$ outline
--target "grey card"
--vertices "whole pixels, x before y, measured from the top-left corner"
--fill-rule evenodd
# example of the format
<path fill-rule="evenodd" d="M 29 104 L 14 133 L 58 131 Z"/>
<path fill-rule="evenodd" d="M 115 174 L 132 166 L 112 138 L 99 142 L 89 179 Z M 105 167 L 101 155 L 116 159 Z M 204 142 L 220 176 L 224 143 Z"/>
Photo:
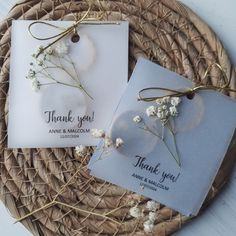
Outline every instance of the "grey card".
<path fill-rule="evenodd" d="M 175 120 L 175 132 L 176 148 L 181 163 L 181 167 L 174 161 L 165 145 L 160 140 L 160 139 L 151 133 L 139 128 L 137 123 L 133 122 L 134 116 L 139 116 L 155 131 L 158 120 L 152 120 L 146 114 L 146 109 L 156 102 L 145 102 L 137 100 L 139 91 L 148 87 L 162 87 L 172 89 L 188 89 L 194 86 L 192 82 L 149 61 L 145 59 L 140 58 L 137 63 L 127 88 L 121 99 L 114 115 L 110 126 L 108 132 L 112 139 L 121 138 L 124 142 L 120 148 L 116 149 L 104 150 L 103 146 L 103 142 L 101 142 L 94 154 L 89 164 L 92 175 L 150 198 L 176 210 L 185 215 L 196 215 L 198 212 L 211 186 L 224 158 L 235 131 L 236 123 L 236 103 L 229 97 L 215 91 L 206 90 L 198 92 L 191 100 L 186 97 L 182 97 L 179 106 L 179 113 Z M 165 140 L 169 145 L 171 151 L 174 152 L 173 138 L 170 134 L 166 134 Z M 152 95 L 161 96 L 160 92 L 154 91 Z"/>

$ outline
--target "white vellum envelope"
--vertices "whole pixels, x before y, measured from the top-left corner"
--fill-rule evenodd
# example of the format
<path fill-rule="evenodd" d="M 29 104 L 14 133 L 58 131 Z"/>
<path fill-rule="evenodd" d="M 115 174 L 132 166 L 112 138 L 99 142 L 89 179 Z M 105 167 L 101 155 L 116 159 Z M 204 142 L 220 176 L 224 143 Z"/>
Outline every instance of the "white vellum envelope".
<path fill-rule="evenodd" d="M 71 42 L 70 36 L 63 38 L 69 46 L 69 55 L 74 64 L 81 83 L 87 92 L 93 99 L 88 96 L 80 89 L 60 84 L 53 84 L 42 86 L 38 92 L 32 91 L 31 82 L 26 77 L 30 68 L 30 64 L 33 60 L 32 55 L 39 45 L 48 46 L 54 39 L 43 41 L 37 40 L 29 33 L 28 28 L 33 21 L 18 20 L 13 22 L 12 27 L 9 102 L 8 141 L 8 148 L 29 148 L 52 147 L 73 147 L 80 144 L 87 145 L 96 145 L 98 141 L 90 135 L 90 130 L 95 127 L 99 127 L 103 128 L 107 127 L 115 110 L 117 104 L 127 84 L 128 70 L 128 22 L 123 21 L 111 23 L 99 22 L 95 24 L 80 24 L 78 31 L 80 37 L 80 41 L 76 43 Z M 45 38 L 63 32 L 59 29 L 45 24 L 32 25 L 32 33 L 37 37 Z M 64 72 L 53 67 L 50 71 L 52 77 L 67 83 Z M 50 21 L 49 23 L 64 29 L 72 25 L 73 21 Z M 45 83 L 50 82 L 43 78 Z M 68 72 L 72 73 L 71 67 Z"/>
<path fill-rule="evenodd" d="M 224 158 L 233 137 L 236 125 L 236 103 L 229 97 L 217 92 L 208 90 L 198 92 L 191 101 L 186 97 L 182 97 L 179 107 L 179 114 L 175 119 L 176 142 L 181 164 L 181 168 L 177 165 L 166 148 L 157 137 L 148 132 L 138 128 L 138 124 L 133 121 L 134 116 L 140 115 L 151 127 L 155 127 L 156 122 L 145 114 L 145 109 L 156 102 L 145 102 L 137 100 L 138 96 L 140 90 L 149 87 L 160 87 L 178 90 L 183 89 L 189 89 L 194 87 L 192 82 L 149 61 L 144 59 L 139 59 L 126 90 L 113 117 L 109 132 L 113 140 L 117 138 L 123 139 L 124 143 L 120 148 L 107 150 L 102 148 L 104 142 L 101 142 L 94 154 L 89 164 L 91 174 L 95 176 L 157 201 L 186 215 L 196 215 L 198 212 L 206 196 Z M 156 91 L 149 95 L 153 96 L 161 96 L 160 92 Z M 171 144 L 170 135 L 166 135 L 165 140 Z"/>

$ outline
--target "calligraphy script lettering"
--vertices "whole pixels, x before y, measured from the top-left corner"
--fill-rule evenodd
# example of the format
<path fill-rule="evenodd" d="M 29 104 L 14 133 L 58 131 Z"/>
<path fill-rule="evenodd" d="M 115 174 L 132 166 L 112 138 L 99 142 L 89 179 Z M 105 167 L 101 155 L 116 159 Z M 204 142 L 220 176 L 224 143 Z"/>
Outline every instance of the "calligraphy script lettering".
<path fill-rule="evenodd" d="M 158 165 L 152 166 L 146 163 L 146 159 L 147 158 L 136 155 L 137 160 L 138 159 L 136 163 L 135 162 L 134 167 L 141 168 L 139 169 L 148 171 L 153 174 L 157 175 L 161 172 L 159 170 L 160 164 L 161 163 L 156 164 Z"/>
<path fill-rule="evenodd" d="M 78 128 L 81 128 L 82 127 L 84 122 L 90 122 L 90 123 L 94 121 L 94 111 L 91 116 L 87 115 L 80 117 L 78 115 Z"/>
<path fill-rule="evenodd" d="M 176 183 L 178 179 L 180 175 L 180 174 L 179 172 L 177 176 L 176 176 L 170 173 L 163 172 L 162 175 L 161 180 L 160 178 L 159 182 L 162 183 L 166 180 L 169 180 L 173 182 L 174 183 L 175 181 Z"/>
<path fill-rule="evenodd" d="M 70 110 L 67 115 L 57 115 L 55 110 L 51 111 L 45 111 L 44 113 L 46 116 L 46 122 L 49 123 L 56 123 L 61 122 L 70 123 L 74 122 L 75 118 L 72 115 L 72 111 Z"/>

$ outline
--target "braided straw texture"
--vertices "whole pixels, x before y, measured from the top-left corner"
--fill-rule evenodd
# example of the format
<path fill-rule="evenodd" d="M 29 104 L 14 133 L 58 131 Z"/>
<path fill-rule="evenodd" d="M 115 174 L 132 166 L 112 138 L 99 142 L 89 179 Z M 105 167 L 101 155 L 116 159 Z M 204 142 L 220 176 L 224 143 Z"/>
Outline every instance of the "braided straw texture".
<path fill-rule="evenodd" d="M 0 26 L 0 108 L 1 115 L 0 126 L 0 193 L 1 199 L 14 217 L 18 219 L 28 214 L 26 218 L 20 221 L 35 235 L 46 236 L 64 235 L 68 236 L 87 235 L 147 235 L 143 229 L 143 223 L 147 218 L 147 212 L 145 212 L 145 205 L 148 199 L 113 185 L 91 177 L 87 171 L 86 166 L 93 151 L 92 147 L 88 148 L 87 154 L 82 157 L 77 155 L 74 150 L 69 148 L 61 149 L 17 149 L 11 150 L 7 149 L 8 86 L 11 37 L 10 39 L 11 21 L 15 19 L 73 20 L 77 17 L 81 17 L 88 8 L 87 1 L 55 0 L 24 0 L 17 3 Z M 208 76 L 204 78 L 205 71 L 213 63 L 220 64 L 230 79 L 232 88 L 236 89 L 235 73 L 230 61 L 221 43 L 216 36 L 206 24 L 188 8 L 173 0 L 110 0 L 104 1 L 94 0 L 89 17 L 97 17 L 101 12 L 103 20 L 128 20 L 130 24 L 130 38 L 129 67 L 131 72 L 139 55 L 146 57 L 159 64 L 188 78 L 192 81 L 218 85 L 222 78 L 222 71 L 213 66 Z M 157 218 L 153 231 L 150 235 L 167 236 L 178 230 L 188 221 L 192 219 L 181 214 L 160 204 L 157 213 Z M 205 202 L 204 206 L 211 202 L 227 180 L 236 155 L 236 145 L 232 145 L 217 176 Z M 130 206 L 138 202 L 145 215 L 142 219 L 136 219 L 129 215 Z"/>

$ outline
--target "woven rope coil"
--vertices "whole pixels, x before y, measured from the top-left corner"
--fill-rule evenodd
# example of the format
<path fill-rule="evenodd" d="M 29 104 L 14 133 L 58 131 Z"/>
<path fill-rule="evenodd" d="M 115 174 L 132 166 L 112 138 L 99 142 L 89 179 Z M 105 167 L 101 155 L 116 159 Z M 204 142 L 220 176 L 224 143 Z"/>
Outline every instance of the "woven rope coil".
<path fill-rule="evenodd" d="M 129 210 L 133 203 L 138 203 L 145 213 L 145 205 L 148 199 L 92 177 L 88 173 L 86 166 L 93 151 L 92 147 L 88 148 L 86 156 L 81 157 L 76 154 L 73 149 L 68 148 L 62 149 L 17 149 L 11 150 L 7 149 L 8 84 L 9 74 L 11 20 L 16 19 L 73 20 L 87 11 L 88 5 L 86 1 L 54 0 L 25 0 L 18 3 L 10 12 L 7 18 L 0 24 L 0 64 L 1 68 L 0 81 L 0 109 L 1 113 L 0 128 L 0 160 L 1 166 L 0 173 L 1 199 L 14 217 L 18 219 L 32 212 L 34 212 L 21 222 L 35 235 L 64 235 L 68 236 L 85 235 L 146 235 L 143 230 L 143 222 L 145 218 L 138 220 L 129 215 Z M 231 87 L 236 89 L 235 73 L 230 61 L 221 43 L 209 27 L 190 10 L 178 2 L 171 0 L 112 0 L 102 1 L 94 0 L 90 14 L 91 17 L 96 16 L 102 12 L 103 20 L 128 20 L 130 24 L 130 38 L 129 67 L 131 72 L 139 55 L 145 56 L 151 60 L 196 82 L 218 85 L 222 78 L 222 72 L 216 67 L 212 67 L 209 76 L 203 80 L 205 72 L 212 63 L 220 64 L 231 81 Z M 152 235 L 166 236 L 181 228 L 183 224 L 191 219 L 180 214 L 160 204 L 157 212 L 158 216 L 153 231 Z M 232 145 L 224 161 L 206 200 L 205 205 L 211 201 L 224 185 L 230 172 L 236 151 L 235 145 Z"/>

